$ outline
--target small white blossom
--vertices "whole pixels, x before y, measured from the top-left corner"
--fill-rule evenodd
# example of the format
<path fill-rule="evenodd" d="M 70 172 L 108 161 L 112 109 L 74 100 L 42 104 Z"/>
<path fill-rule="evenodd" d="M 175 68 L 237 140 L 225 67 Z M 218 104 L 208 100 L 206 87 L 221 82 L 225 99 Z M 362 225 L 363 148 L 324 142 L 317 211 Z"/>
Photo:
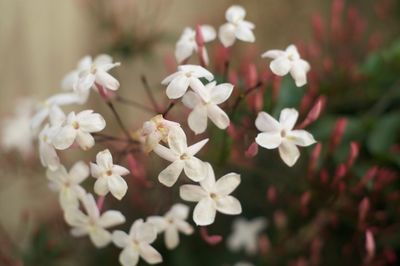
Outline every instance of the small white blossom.
<path fill-rule="evenodd" d="M 236 252 L 240 250 L 240 249 L 244 249 L 248 255 L 253 255 L 258 251 L 259 236 L 260 232 L 266 228 L 267 222 L 265 218 L 261 217 L 253 219 L 249 221 L 244 218 L 240 217 L 235 220 L 233 224 L 233 231 L 227 240 L 227 244 L 229 249 Z"/>
<path fill-rule="evenodd" d="M 179 123 L 171 121 L 164 119 L 162 115 L 158 115 L 145 122 L 142 127 L 137 134 L 138 134 L 140 139 L 142 139 L 144 146 L 144 151 L 148 153 L 148 152 L 152 151 L 154 147 L 162 141 L 166 143 L 169 133 L 170 129 L 176 127 L 180 127 Z"/>
<path fill-rule="evenodd" d="M 204 78 L 209 81 L 212 81 L 214 78 L 213 74 L 204 68 L 200 66 L 196 65 L 182 65 L 178 67 L 178 71 L 172 74 L 165 78 L 162 82 L 163 85 L 168 85 L 166 89 L 166 93 L 169 99 L 177 99 L 181 97 L 185 94 L 189 87 L 193 90 L 200 95 L 202 95 L 204 90 L 204 86 L 200 79 L 200 78 Z"/>
<path fill-rule="evenodd" d="M 170 161 L 172 163 L 159 174 L 158 179 L 163 185 L 170 187 L 174 185 L 183 170 L 187 177 L 196 182 L 200 181 L 204 178 L 206 171 L 206 165 L 199 158 L 194 157 L 208 141 L 207 138 L 188 147 L 185 132 L 180 128 L 174 128 L 168 136 L 168 140 L 169 148 L 159 144 L 154 148 L 154 152 L 166 160 Z"/>
<path fill-rule="evenodd" d="M 207 176 L 200 182 L 200 186 L 196 185 L 184 185 L 180 187 L 180 197 L 184 200 L 198 203 L 195 208 L 193 214 L 193 219 L 196 224 L 202 226 L 210 225 L 214 222 L 217 211 L 228 215 L 236 215 L 242 212 L 241 204 L 236 198 L 230 195 L 237 187 L 240 183 L 240 175 L 235 173 L 229 173 L 222 177 L 216 182 L 214 172 L 210 164 L 207 164 L 208 172 Z"/>
<path fill-rule="evenodd" d="M 72 226 L 71 233 L 73 236 L 78 237 L 89 235 L 92 242 L 96 247 L 100 248 L 105 246 L 111 242 L 112 236 L 110 232 L 105 229 L 116 226 L 125 222 L 125 217 L 118 211 L 113 210 L 109 210 L 101 214 L 97 206 L 94 198 L 92 194 L 87 194 L 81 198 L 81 201 L 86 214 L 77 208 L 70 208 L 66 209 L 64 215 L 66 220 L 68 224 Z"/>
<path fill-rule="evenodd" d="M 163 216 L 151 216 L 147 218 L 147 222 L 153 224 L 157 229 L 159 233 L 165 232 L 165 236 L 164 238 L 167 249 L 172 249 L 176 248 L 179 244 L 179 231 L 186 235 L 189 235 L 193 233 L 193 228 L 186 220 L 189 214 L 189 207 L 183 204 L 178 204 L 173 205 L 169 211 Z"/>
<path fill-rule="evenodd" d="M 273 59 L 270 64 L 270 68 L 273 73 L 279 76 L 286 76 L 289 72 L 295 81 L 297 87 L 301 87 L 307 83 L 307 78 L 306 73 L 310 70 L 310 66 L 308 62 L 300 58 L 299 53 L 295 45 L 289 45 L 285 51 L 279 50 L 270 50 L 261 55 L 263 56 L 261 57 Z"/>
<path fill-rule="evenodd" d="M 188 115 L 188 124 L 191 129 L 197 134 L 205 132 L 207 125 L 207 118 L 208 116 L 216 126 L 221 129 L 225 129 L 230 125 L 230 120 L 228 116 L 218 105 L 226 101 L 230 96 L 232 92 L 233 88 L 232 84 L 227 83 L 216 85 L 216 81 L 209 83 L 205 86 L 204 94 L 203 92 L 204 97 L 200 97 L 199 95 L 195 93 L 190 91 L 186 93 L 182 100 L 185 106 L 194 110 Z"/>
<path fill-rule="evenodd" d="M 47 177 L 50 182 L 49 186 L 56 191 L 59 192 L 59 198 L 60 204 L 64 210 L 70 207 L 79 207 L 79 198 L 85 195 L 85 191 L 80 185 L 89 175 L 89 168 L 85 162 L 79 161 L 73 165 L 69 172 L 61 165 L 57 170 L 53 171 L 49 169 L 47 171 Z"/>
<path fill-rule="evenodd" d="M 245 9 L 242 6 L 234 5 L 226 10 L 225 17 L 228 22 L 222 25 L 219 29 L 219 38 L 222 44 L 226 47 L 232 46 L 237 38 L 238 39 L 247 42 L 255 42 L 255 37 L 252 31 L 255 27 L 255 25 L 248 21 L 244 20 L 246 13 Z"/>
<path fill-rule="evenodd" d="M 316 142 L 311 134 L 304 130 L 293 130 L 293 129 L 298 118 L 298 111 L 292 108 L 286 108 L 281 111 L 279 122 L 265 112 L 260 112 L 257 117 L 255 124 L 258 130 L 263 131 L 256 136 L 256 143 L 264 148 L 271 149 L 279 148 L 279 152 L 282 159 L 289 167 L 293 166 L 301 155 L 297 146 L 308 146 L 313 144 Z"/>
<path fill-rule="evenodd" d="M 121 200 L 125 196 L 128 187 L 126 181 L 121 177 L 130 173 L 129 170 L 121 166 L 113 164 L 113 159 L 110 152 L 107 148 L 106 150 L 99 152 L 96 157 L 96 163 L 90 163 L 91 173 L 93 177 L 97 179 L 95 183 L 94 189 L 97 194 L 101 196 L 105 196 L 109 191 L 116 199 Z"/>
<path fill-rule="evenodd" d="M 175 54 L 176 59 L 179 65 L 180 64 L 191 56 L 194 52 L 198 52 L 199 48 L 196 41 L 196 32 L 193 28 L 188 27 L 184 29 L 184 30 L 181 36 L 176 45 Z M 201 25 L 200 29 L 203 39 L 205 43 L 212 41 L 216 38 L 216 33 L 213 27 L 209 25 Z M 207 66 L 208 64 L 208 55 L 204 47 L 204 56 Z"/>
<path fill-rule="evenodd" d="M 133 224 L 130 229 L 129 234 L 119 230 L 113 231 L 112 239 L 115 245 L 123 249 L 119 256 L 119 262 L 124 266 L 135 266 L 138 262 L 140 256 L 149 264 L 156 264 L 162 262 L 162 257 L 160 253 L 149 244 L 153 243 L 156 239 L 157 235 L 157 231 L 154 225 L 148 223 L 144 223 L 142 219 L 137 219 Z"/>
<path fill-rule="evenodd" d="M 120 66 L 119 62 L 113 64 L 113 60 L 111 56 L 104 54 L 98 56 L 93 60 L 91 56 L 86 56 L 80 60 L 78 64 L 77 69 L 67 74 L 62 82 L 62 88 L 66 90 L 73 90 L 80 95 L 87 96 L 89 93 L 91 88 L 97 88 L 97 86 L 101 86 L 106 89 L 114 91 L 118 89 L 120 85 L 118 81 L 112 76 L 107 72 L 116 66 Z"/>
<path fill-rule="evenodd" d="M 76 114 L 73 112 L 69 113 L 59 132 L 56 135 L 53 140 L 54 145 L 56 149 L 63 150 L 67 149 L 76 141 L 83 150 L 86 150 L 94 146 L 95 142 L 93 136 L 90 134 L 93 133 L 98 132 L 104 129 L 106 125 L 104 118 L 99 114 L 95 113 L 91 110 L 86 110 Z"/>

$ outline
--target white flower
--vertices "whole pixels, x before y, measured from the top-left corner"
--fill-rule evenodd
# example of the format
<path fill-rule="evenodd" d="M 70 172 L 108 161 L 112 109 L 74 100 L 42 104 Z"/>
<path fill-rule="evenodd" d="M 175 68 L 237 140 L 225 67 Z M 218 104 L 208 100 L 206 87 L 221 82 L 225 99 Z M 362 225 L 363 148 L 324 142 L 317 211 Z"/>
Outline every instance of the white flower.
<path fill-rule="evenodd" d="M 230 125 L 230 120 L 226 113 L 217 105 L 225 102 L 229 98 L 231 94 L 233 89 L 233 85 L 228 83 L 220 84 L 216 86 L 216 81 L 206 84 L 203 95 L 205 97 L 201 97 L 195 93 L 190 91 L 186 93 L 182 100 L 183 100 L 184 105 L 194 110 L 188 115 L 188 124 L 191 129 L 197 134 L 203 133 L 207 127 L 207 118 L 208 116 L 216 126 L 221 129 L 225 129 Z"/>
<path fill-rule="evenodd" d="M 240 175 L 233 173 L 226 174 L 217 181 L 216 182 L 214 172 L 210 164 L 207 164 L 208 172 L 207 177 L 200 182 L 200 186 L 196 185 L 184 185 L 180 187 L 180 197 L 184 200 L 198 203 L 195 208 L 193 214 L 193 219 L 196 224 L 202 226 L 210 225 L 215 221 L 216 211 L 229 215 L 235 215 L 240 214 L 242 210 L 240 202 L 234 197 L 230 195 L 240 183 Z"/>
<path fill-rule="evenodd" d="M 128 174 L 130 174 L 129 170 L 121 166 L 113 164 L 113 159 L 110 151 L 107 149 L 98 153 L 96 157 L 96 164 L 90 162 L 91 173 L 93 177 L 97 179 L 95 183 L 94 189 L 97 194 L 101 196 L 105 196 L 109 191 L 116 199 L 120 200 L 124 197 L 127 191 L 127 185 L 126 181 L 121 177 Z"/>
<path fill-rule="evenodd" d="M 298 111 L 292 108 L 286 108 L 281 111 L 279 122 L 265 112 L 260 112 L 257 117 L 255 124 L 258 130 L 263 131 L 256 136 L 256 143 L 261 146 L 268 149 L 274 149 L 279 147 L 279 152 L 282 159 L 289 167 L 294 166 L 300 155 L 299 149 L 295 146 L 308 146 L 313 144 L 316 142 L 311 134 L 304 130 L 293 130 L 295 124 L 298 118 Z"/>
<path fill-rule="evenodd" d="M 199 48 L 196 41 L 196 31 L 193 29 L 188 27 L 184 29 L 184 30 L 181 36 L 176 45 L 175 54 L 176 59 L 179 64 L 189 58 L 193 53 L 193 52 L 197 52 Z M 205 43 L 212 41 L 216 38 L 216 33 L 213 27 L 208 25 L 201 25 L 200 30 L 202 35 Z M 208 55 L 204 46 L 204 54 L 206 63 L 208 66 Z"/>
<path fill-rule="evenodd" d="M 193 233 L 193 228 L 190 224 L 186 222 L 189 212 L 188 206 L 179 203 L 172 206 L 170 210 L 163 216 L 152 216 L 147 218 L 147 222 L 153 224 L 157 229 L 159 233 L 165 232 L 165 238 L 164 236 L 165 243 L 168 249 L 172 249 L 176 248 L 179 244 L 179 231 L 186 235 L 189 235 Z"/>
<path fill-rule="evenodd" d="M 186 136 L 181 128 L 176 128 L 172 130 L 168 136 L 168 143 L 170 148 L 166 148 L 165 146 L 159 144 L 154 148 L 154 152 L 166 160 L 173 162 L 159 174 L 158 179 L 163 185 L 170 187 L 174 185 L 183 170 L 188 178 L 196 182 L 200 181 L 205 177 L 206 171 L 206 164 L 194 156 L 199 152 L 199 150 L 208 142 L 207 138 L 188 147 Z"/>
<path fill-rule="evenodd" d="M 255 42 L 255 37 L 252 31 L 255 27 L 255 25 L 248 21 L 244 20 L 246 13 L 245 9 L 242 6 L 234 5 L 226 10 L 225 17 L 228 22 L 222 25 L 219 29 L 219 38 L 222 44 L 226 47 L 232 46 L 237 38 L 238 39 L 247 42 Z"/>
<path fill-rule="evenodd" d="M 182 65 L 178 67 L 178 71 L 172 74 L 165 78 L 162 82 L 163 85 L 167 85 L 166 93 L 169 99 L 177 99 L 181 97 L 185 94 L 189 87 L 201 96 L 204 90 L 204 86 L 200 79 L 200 78 L 204 78 L 209 81 L 213 80 L 214 78 L 213 74 L 204 68 L 200 66 L 196 65 Z"/>
<path fill-rule="evenodd" d="M 38 105 L 37 111 L 31 120 L 31 127 L 33 131 L 33 132 L 37 132 L 40 127 L 41 124 L 46 120 L 50 113 L 50 110 L 55 106 L 61 106 L 73 104 L 82 104 L 87 100 L 75 93 L 60 93 L 55 95 L 54 95 L 49 98 L 43 102 Z"/>
<path fill-rule="evenodd" d="M 80 95 L 84 95 L 85 96 L 89 94 L 91 88 L 95 88 L 99 85 L 106 89 L 114 91 L 118 89 L 120 85 L 118 81 L 112 76 L 107 72 L 116 66 L 120 66 L 119 62 L 113 64 L 113 60 L 111 56 L 104 54 L 100 54 L 102 55 L 97 56 L 93 62 L 92 56 L 86 56 L 80 60 L 78 64 L 77 69 L 67 74 L 62 82 L 62 88 L 68 90 L 72 89 Z"/>
<path fill-rule="evenodd" d="M 50 182 L 50 187 L 58 192 L 59 192 L 59 198 L 60 204 L 64 210 L 70 207 L 79 207 L 79 198 L 85 195 L 85 191 L 80 185 L 89 175 L 89 168 L 85 162 L 79 161 L 73 165 L 69 172 L 61 165 L 57 170 L 53 171 L 49 169 L 47 171 L 47 177 Z"/>
<path fill-rule="evenodd" d="M 156 264 L 162 262 L 162 257 L 160 253 L 149 244 L 154 242 L 157 236 L 157 231 L 154 225 L 148 223 L 144 223 L 142 219 L 139 219 L 134 222 L 129 231 L 129 235 L 122 231 L 118 230 L 113 232 L 112 239 L 115 245 L 123 249 L 119 257 L 119 262 L 124 266 L 135 266 L 138 262 L 140 256 L 149 264 Z"/>
<path fill-rule="evenodd" d="M 81 112 L 76 115 L 75 112 L 71 112 L 67 117 L 65 122 L 62 126 L 60 131 L 56 135 L 53 140 L 55 148 L 60 150 L 64 150 L 70 147 L 76 140 L 80 147 L 84 150 L 91 148 L 95 144 L 94 139 L 91 133 L 99 132 L 105 128 L 106 123 L 103 117 L 99 114 L 95 113 L 91 110 L 86 110 Z"/>
<path fill-rule="evenodd" d="M 258 241 L 259 241 L 258 237 L 261 231 L 265 229 L 267 222 L 265 218 L 261 217 L 254 219 L 250 221 L 240 217 L 235 220 L 233 224 L 233 231 L 227 240 L 227 244 L 229 249 L 236 252 L 243 248 L 248 255 L 252 255 L 256 253 L 258 248 Z"/>
<path fill-rule="evenodd" d="M 66 219 L 67 223 L 73 227 L 71 230 L 71 234 L 76 237 L 84 236 L 88 234 L 92 242 L 98 248 L 106 246 L 111 240 L 111 233 L 104 229 L 111 227 L 121 224 L 125 222 L 125 217 L 118 211 L 113 210 L 109 210 L 100 215 L 100 213 L 92 194 L 87 194 L 81 198 L 81 201 L 86 213 L 86 216 L 79 208 L 70 208 L 66 209 L 64 214 Z"/>
<path fill-rule="evenodd" d="M 179 123 L 171 121 L 164 119 L 162 115 L 158 115 L 145 122 L 139 132 L 139 135 L 144 138 L 143 143 L 144 141 L 144 152 L 148 152 L 152 151 L 155 146 L 161 141 L 167 142 L 168 135 L 171 128 L 176 127 L 180 127 Z"/>
<path fill-rule="evenodd" d="M 31 120 L 33 108 L 33 104 L 31 99 L 26 98 L 18 100 L 16 106 L 15 113 L 10 117 L 5 118 L 1 124 L 1 144 L 2 150 L 7 152 L 15 150 L 21 154 L 25 158 L 32 154 L 33 149 L 33 145 L 34 135 L 30 127 Z"/>
<path fill-rule="evenodd" d="M 265 57 L 273 59 L 270 64 L 270 68 L 273 73 L 279 76 L 284 76 L 290 72 L 291 75 L 295 81 L 297 87 L 301 87 L 307 83 L 307 78 L 306 73 L 310 70 L 310 66 L 308 62 L 300 58 L 298 51 L 295 45 L 289 45 L 285 51 L 279 50 L 270 50 L 261 55 L 265 58 Z"/>

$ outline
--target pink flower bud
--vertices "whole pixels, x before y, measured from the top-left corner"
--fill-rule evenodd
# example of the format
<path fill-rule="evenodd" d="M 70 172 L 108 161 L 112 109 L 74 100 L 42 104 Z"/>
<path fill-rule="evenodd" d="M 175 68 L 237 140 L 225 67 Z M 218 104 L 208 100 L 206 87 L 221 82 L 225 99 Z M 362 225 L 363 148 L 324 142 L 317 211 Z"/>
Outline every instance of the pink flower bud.
<path fill-rule="evenodd" d="M 347 162 L 347 167 L 350 168 L 354 163 L 359 154 L 359 144 L 356 142 L 351 142 L 350 145 L 350 149 Z"/>
<path fill-rule="evenodd" d="M 107 102 L 114 98 L 116 94 L 112 91 L 111 91 L 96 83 L 95 86 L 99 94 L 102 98 L 103 100 Z"/>
<path fill-rule="evenodd" d="M 297 127 L 301 129 L 302 129 L 306 127 L 317 120 L 319 117 L 325 105 L 326 101 L 326 97 L 324 96 L 320 96 L 316 101 L 313 107 L 312 107 L 304 121 Z"/>
<path fill-rule="evenodd" d="M 258 82 L 258 75 L 256 65 L 252 63 L 248 63 L 250 64 L 246 64 L 244 74 L 245 84 L 247 88 L 255 87 Z"/>
<path fill-rule="evenodd" d="M 144 187 L 150 187 L 152 186 L 152 182 L 146 178 L 145 170 L 142 164 L 139 164 L 134 156 L 130 153 L 125 157 L 127 158 L 128 166 L 129 169 L 136 182 L 140 185 Z"/>
<path fill-rule="evenodd" d="M 365 246 L 367 254 L 367 258 L 366 259 L 367 261 L 371 261 L 374 258 L 375 254 L 375 242 L 374 237 L 371 231 L 370 230 L 366 230 L 365 238 L 366 238 L 365 242 Z"/>
<path fill-rule="evenodd" d="M 342 139 L 343 136 L 347 125 L 347 119 L 345 118 L 339 118 L 336 122 L 335 126 L 332 132 L 329 149 L 330 152 L 333 152 Z"/>
<path fill-rule="evenodd" d="M 316 41 L 321 42 L 323 39 L 324 31 L 325 31 L 324 27 L 324 23 L 321 15 L 319 14 L 314 14 L 312 17 L 312 25 L 314 37 Z"/>
<path fill-rule="evenodd" d="M 212 246 L 219 244 L 223 239 L 223 237 L 219 235 L 209 235 L 209 233 L 206 227 L 200 227 L 200 235 L 203 240 L 208 244 Z"/>
<path fill-rule="evenodd" d="M 245 156 L 249 158 L 256 156 L 258 152 L 258 146 L 256 142 L 253 142 L 248 148 L 245 153 Z"/>
<path fill-rule="evenodd" d="M 267 190 L 267 200 L 272 203 L 276 201 L 277 197 L 277 190 L 275 186 L 270 186 Z"/>
<path fill-rule="evenodd" d="M 96 204 L 99 211 L 101 212 L 104 206 L 105 198 L 104 196 L 99 196 L 101 197 L 98 197 Z"/>
<path fill-rule="evenodd" d="M 314 148 L 311 154 L 311 156 L 308 171 L 308 176 L 311 177 L 312 177 L 315 172 L 317 166 L 318 160 L 320 157 L 321 152 L 322 148 L 322 144 L 321 143 L 317 143 Z"/>
<path fill-rule="evenodd" d="M 358 208 L 359 216 L 359 222 L 361 225 L 364 221 L 366 217 L 370 207 L 370 202 L 368 198 L 366 196 L 360 203 Z"/>
<path fill-rule="evenodd" d="M 204 38 L 201 29 L 200 25 L 196 25 L 196 30 L 195 28 L 196 34 L 195 38 L 198 48 L 198 53 L 200 64 L 200 65 L 204 67 L 207 65 L 208 65 L 208 59 L 205 53 L 206 53 L 204 46 Z"/>
<path fill-rule="evenodd" d="M 260 254 L 264 254 L 263 255 L 267 254 L 271 247 L 271 243 L 267 235 L 266 234 L 262 234 L 259 238 L 259 248 Z"/>

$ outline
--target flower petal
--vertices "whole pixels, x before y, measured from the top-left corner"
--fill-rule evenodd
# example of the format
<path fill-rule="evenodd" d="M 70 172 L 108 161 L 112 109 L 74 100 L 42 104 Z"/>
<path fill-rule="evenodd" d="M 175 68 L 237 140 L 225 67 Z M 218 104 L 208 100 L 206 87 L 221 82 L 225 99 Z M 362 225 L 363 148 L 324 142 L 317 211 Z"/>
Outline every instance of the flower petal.
<path fill-rule="evenodd" d="M 77 134 L 77 132 L 72 126 L 68 125 L 62 127 L 60 131 L 57 133 L 52 141 L 55 148 L 60 150 L 64 150 L 69 148 L 74 142 Z"/>
<path fill-rule="evenodd" d="M 115 175 L 113 175 L 107 178 L 107 180 L 108 186 L 112 195 L 119 200 L 121 200 L 125 195 L 127 191 L 128 187 L 126 182 L 121 176 Z"/>
<path fill-rule="evenodd" d="M 112 227 L 123 223 L 125 222 L 125 218 L 120 211 L 110 210 L 108 210 L 102 214 L 99 220 L 99 225 L 104 228 Z"/>
<path fill-rule="evenodd" d="M 235 23 L 238 21 L 243 20 L 246 14 L 246 13 L 245 9 L 241 6 L 237 5 L 233 5 L 227 9 L 225 15 L 226 20 L 227 20 L 230 22 Z"/>
<path fill-rule="evenodd" d="M 111 169 L 113 165 L 113 159 L 111 154 L 109 150 L 107 149 L 104 150 L 96 154 L 96 162 L 99 167 L 105 169 Z"/>
<path fill-rule="evenodd" d="M 257 117 L 255 121 L 255 124 L 258 130 L 264 132 L 279 132 L 281 129 L 279 122 L 272 117 L 272 116 L 265 112 L 259 112 Z"/>
<path fill-rule="evenodd" d="M 175 218 L 177 218 L 183 220 L 187 219 L 187 218 L 189 214 L 189 207 L 186 205 L 179 203 L 177 203 L 173 205 L 168 213 L 170 215 Z"/>
<path fill-rule="evenodd" d="M 287 141 L 284 141 L 279 147 L 279 152 L 280 156 L 285 163 L 290 167 L 294 165 L 300 156 L 300 153 L 298 149 L 295 144 L 291 143 Z"/>
<path fill-rule="evenodd" d="M 240 40 L 247 42 L 255 42 L 255 37 L 253 31 L 249 28 L 247 24 L 241 23 L 239 23 L 236 29 L 235 34 L 236 38 L 237 38 Z"/>
<path fill-rule="evenodd" d="M 120 248 L 122 248 L 126 247 L 129 243 L 130 240 L 128 234 L 120 230 L 114 230 L 112 236 L 112 240 L 115 245 Z"/>
<path fill-rule="evenodd" d="M 292 69 L 291 67 L 290 73 L 295 81 L 297 87 L 301 87 L 305 85 L 307 82 L 307 75 L 306 77 L 307 72 L 309 69 L 310 68 L 307 62 L 303 60 L 296 60 L 292 65 Z"/>
<path fill-rule="evenodd" d="M 119 165 L 113 165 L 112 168 L 112 172 L 117 175 L 124 176 L 129 174 L 131 172 L 128 169 Z"/>
<path fill-rule="evenodd" d="M 202 25 L 201 27 L 200 25 L 202 35 L 204 40 L 204 42 L 208 42 L 213 41 L 216 37 L 216 33 L 215 28 L 209 25 Z"/>
<path fill-rule="evenodd" d="M 274 59 L 285 56 L 285 52 L 281 50 L 269 50 L 265 52 L 260 56 L 264 58 L 269 58 Z"/>
<path fill-rule="evenodd" d="M 313 136 L 308 132 L 304 130 L 294 130 L 287 134 L 287 139 L 291 141 L 296 145 L 306 147 L 304 146 L 309 146 L 315 143 L 316 142 Z"/>
<path fill-rule="evenodd" d="M 263 132 L 258 134 L 255 140 L 258 145 L 267 149 L 273 149 L 277 148 L 281 144 L 282 140 L 280 133 L 276 132 Z"/>
<path fill-rule="evenodd" d="M 212 224 L 215 220 L 216 212 L 214 201 L 210 198 L 208 197 L 204 197 L 206 198 L 201 199 L 197 205 L 196 206 L 193 213 L 193 219 L 196 224 L 200 226 L 204 226 Z"/>
<path fill-rule="evenodd" d="M 99 248 L 104 247 L 110 243 L 111 239 L 111 233 L 104 229 L 100 227 L 95 227 L 93 230 L 89 231 L 89 236 L 92 242 L 95 246 Z"/>
<path fill-rule="evenodd" d="M 97 113 L 93 113 L 93 111 L 91 110 L 88 110 L 81 112 L 77 115 L 77 119 L 79 123 L 79 129 L 90 133 L 97 132 L 98 132 L 104 129 L 106 125 L 106 123 L 104 119 L 101 115 Z"/>
<path fill-rule="evenodd" d="M 160 144 L 157 144 L 153 149 L 153 150 L 156 154 L 162 158 L 171 162 L 173 162 L 177 160 L 179 160 L 179 156 L 174 152 L 170 149 L 169 149 L 164 146 Z"/>
<path fill-rule="evenodd" d="M 187 59 L 191 56 L 195 48 L 195 43 L 193 42 L 189 42 L 186 40 L 181 40 L 177 42 L 175 50 L 175 55 L 176 59 L 179 64 L 186 60 Z"/>
<path fill-rule="evenodd" d="M 196 134 L 200 134 L 204 132 L 207 128 L 207 107 L 202 104 L 198 104 L 192 111 L 189 115 L 188 118 L 188 124 L 190 129 Z"/>
<path fill-rule="evenodd" d="M 135 240 L 138 242 L 143 242 L 149 244 L 155 241 L 157 236 L 157 230 L 155 226 L 149 223 L 143 223 L 138 225 L 136 232 L 135 230 Z"/>
<path fill-rule="evenodd" d="M 146 222 L 152 224 L 157 229 L 157 233 L 160 233 L 164 231 L 167 225 L 166 219 L 164 217 L 160 216 L 151 216 L 147 218 Z"/>
<path fill-rule="evenodd" d="M 187 154 L 193 156 L 197 154 L 204 146 L 209 140 L 208 138 L 207 138 L 192 145 L 187 148 Z"/>
<path fill-rule="evenodd" d="M 111 75 L 107 72 L 101 68 L 97 68 L 96 74 L 95 75 L 96 83 L 100 85 L 109 90 L 115 91 L 119 89 L 120 85 L 120 84 L 117 79 L 116 79 Z"/>
<path fill-rule="evenodd" d="M 168 136 L 168 143 L 171 150 L 176 152 L 177 154 L 181 155 L 186 152 L 187 146 L 187 142 L 186 135 L 182 128 L 178 127 L 175 127 L 170 129 Z"/>
<path fill-rule="evenodd" d="M 74 164 L 70 170 L 69 175 L 72 182 L 76 184 L 79 184 L 85 180 L 89 175 L 89 169 L 88 165 L 84 162 L 82 161 L 78 161 L 78 162 Z"/>
<path fill-rule="evenodd" d="M 162 261 L 162 257 L 160 253 L 155 249 L 151 246 L 147 244 L 143 243 L 142 242 L 139 246 L 139 251 L 140 255 L 146 262 L 150 264 L 154 264 L 161 263 Z"/>
<path fill-rule="evenodd" d="M 93 147 L 95 143 L 95 141 L 92 135 L 89 133 L 81 131 L 77 131 L 77 133 L 76 140 L 79 145 L 83 150 L 87 150 Z"/>
<path fill-rule="evenodd" d="M 280 57 L 278 58 L 273 60 L 270 64 L 270 68 L 273 73 L 279 76 L 284 76 L 289 73 L 290 70 L 292 65 L 290 61 L 287 57 Z"/>
<path fill-rule="evenodd" d="M 170 187 L 174 185 L 179 177 L 184 167 L 185 163 L 181 160 L 178 160 L 172 163 L 162 171 L 159 173 L 158 178 L 159 182 L 163 184 L 168 187 Z"/>
<path fill-rule="evenodd" d="M 233 45 L 235 41 L 235 30 L 236 30 L 235 26 L 230 23 L 227 23 L 220 26 L 218 35 L 219 39 L 223 45 L 225 47 L 229 47 Z"/>
<path fill-rule="evenodd" d="M 182 185 L 180 188 L 180 196 L 183 200 L 193 202 L 197 202 L 204 198 L 208 196 L 208 193 L 201 187 L 197 185 Z"/>
<path fill-rule="evenodd" d="M 169 83 L 168 87 L 167 85 L 166 93 L 168 98 L 171 99 L 177 99 L 183 96 L 186 92 L 189 86 L 190 81 L 185 75 L 181 75 L 176 77 Z"/>
<path fill-rule="evenodd" d="M 298 112 L 296 109 L 292 108 L 286 108 L 281 111 L 279 121 L 282 127 L 287 130 L 289 131 L 293 129 L 298 118 Z"/>
<path fill-rule="evenodd" d="M 232 93 L 233 89 L 234 86 L 232 84 L 228 83 L 224 83 L 218 85 L 213 88 L 210 94 L 211 94 L 210 100 L 215 104 L 220 104 L 224 102 L 229 98 Z"/>
<path fill-rule="evenodd" d="M 179 234 L 177 228 L 173 226 L 168 226 L 165 232 L 165 243 L 167 248 L 171 250 L 172 249 L 176 248 L 179 244 Z"/>
<path fill-rule="evenodd" d="M 97 195 L 101 196 L 105 196 L 109 191 L 108 182 L 107 178 L 101 177 L 97 179 L 94 185 L 94 190 Z"/>
<path fill-rule="evenodd" d="M 217 201 L 216 205 L 216 209 L 220 212 L 224 214 L 231 215 L 236 215 L 241 213 L 242 212 L 242 208 L 240 203 L 235 197 L 231 196 L 223 196 L 225 197 L 220 197 Z"/>
<path fill-rule="evenodd" d="M 205 178 L 201 181 L 200 182 L 201 187 L 206 191 L 209 192 L 214 192 L 215 186 L 215 176 L 214 171 L 210 163 L 206 163 L 206 170 L 207 168 L 206 178 Z"/>
<path fill-rule="evenodd" d="M 213 123 L 219 128 L 221 129 L 225 129 L 229 126 L 230 122 L 230 120 L 227 114 L 218 106 L 214 104 L 209 104 L 207 107 L 207 112 L 208 116 Z"/>
<path fill-rule="evenodd" d="M 120 262 L 122 266 L 136 266 L 139 260 L 139 252 L 138 252 L 130 246 L 125 247 L 119 256 L 119 262 Z"/>
<path fill-rule="evenodd" d="M 183 104 L 187 107 L 192 109 L 196 107 L 201 101 L 201 99 L 197 94 L 192 91 L 189 91 L 183 96 L 182 100 Z"/>
<path fill-rule="evenodd" d="M 228 195 L 234 191 L 240 183 L 241 181 L 240 175 L 235 173 L 229 173 L 217 180 L 215 184 L 216 192 L 219 195 Z"/>
<path fill-rule="evenodd" d="M 203 180 L 206 176 L 207 171 L 205 163 L 195 157 L 192 157 L 189 159 L 184 160 L 184 171 L 187 177 L 196 182 Z"/>

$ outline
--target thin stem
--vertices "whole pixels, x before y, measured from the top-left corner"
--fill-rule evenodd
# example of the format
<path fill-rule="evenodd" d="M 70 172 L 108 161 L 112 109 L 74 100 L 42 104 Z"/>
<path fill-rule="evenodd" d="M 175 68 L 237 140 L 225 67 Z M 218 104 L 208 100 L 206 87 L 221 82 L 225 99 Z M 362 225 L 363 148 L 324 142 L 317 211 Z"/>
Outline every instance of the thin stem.
<path fill-rule="evenodd" d="M 130 133 L 124 125 L 121 119 L 121 118 L 115 108 L 112 102 L 108 100 L 107 105 L 111 110 L 115 117 L 120 127 L 123 131 L 125 135 L 128 139 L 131 139 Z"/>
<path fill-rule="evenodd" d="M 167 116 L 170 111 L 175 105 L 177 103 L 173 102 L 170 102 L 168 106 L 162 114 L 164 118 Z"/>
<path fill-rule="evenodd" d="M 129 100 L 124 98 L 119 95 L 117 95 L 115 99 L 117 102 L 139 108 L 140 109 L 147 111 L 147 112 L 156 113 L 156 111 L 151 108 L 148 107 L 142 104 L 136 102 L 132 100 Z"/>
<path fill-rule="evenodd" d="M 262 81 L 258 81 L 258 83 L 254 86 L 246 90 L 244 93 L 240 94 L 234 103 L 231 110 L 230 115 L 232 117 L 233 117 L 242 100 L 243 100 L 254 91 L 261 87 L 263 84 L 263 82 Z"/>
<path fill-rule="evenodd" d="M 153 106 L 155 112 L 158 113 L 159 113 L 159 109 L 160 110 L 157 102 L 154 96 L 148 83 L 147 79 L 145 75 L 141 75 L 141 80 L 150 101 Z"/>

